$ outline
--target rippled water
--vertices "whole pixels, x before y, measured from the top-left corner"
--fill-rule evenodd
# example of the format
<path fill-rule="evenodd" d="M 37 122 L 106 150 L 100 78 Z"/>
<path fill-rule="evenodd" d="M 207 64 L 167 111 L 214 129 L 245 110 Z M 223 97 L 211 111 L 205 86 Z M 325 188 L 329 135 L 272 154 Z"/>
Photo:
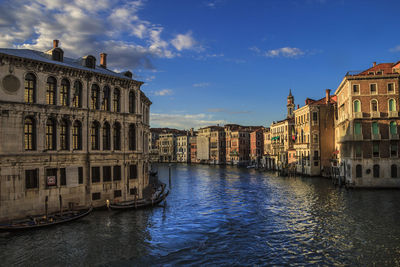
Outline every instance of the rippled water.
<path fill-rule="evenodd" d="M 332 187 L 330 180 L 318 178 L 283 178 L 267 173 L 233 167 L 176 165 L 172 169 L 172 190 L 165 205 L 151 210 L 120 212 L 98 211 L 79 221 L 57 227 L 14 234 L 0 233 L 0 265 L 37 265 L 42 266 L 85 265 L 137 266 L 160 265 L 166 266 L 187 265 L 302 265 L 400 266 L 400 191 L 345 190 Z M 168 183 L 168 165 L 158 165 L 160 179 Z"/>

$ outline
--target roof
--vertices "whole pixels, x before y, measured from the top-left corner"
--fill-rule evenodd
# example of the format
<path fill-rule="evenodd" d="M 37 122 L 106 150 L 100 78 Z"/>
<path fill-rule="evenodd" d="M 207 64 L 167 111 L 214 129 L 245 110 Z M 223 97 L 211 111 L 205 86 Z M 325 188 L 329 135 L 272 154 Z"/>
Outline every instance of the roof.
<path fill-rule="evenodd" d="M 382 71 L 382 75 L 392 74 L 397 73 L 393 71 L 393 67 L 398 68 L 399 62 L 395 62 L 397 63 L 383 63 L 377 64 L 373 66 L 372 67 L 360 72 L 361 71 L 354 71 L 348 72 L 346 76 L 349 75 L 375 75 L 377 72 Z"/>
<path fill-rule="evenodd" d="M 0 48 L 0 54 L 3 54 L 7 55 L 21 58 L 30 59 L 36 61 L 47 63 L 68 67 L 81 70 L 93 72 L 105 75 L 109 75 L 115 77 L 124 79 L 133 80 L 122 73 L 118 73 L 102 67 L 98 66 L 94 69 L 83 66 L 81 64 L 83 58 L 74 59 L 66 57 L 63 57 L 63 62 L 53 60 L 44 52 L 28 49 L 20 49 Z"/>
<path fill-rule="evenodd" d="M 326 97 L 324 97 L 318 100 L 316 100 L 308 99 L 311 101 L 307 104 L 312 105 L 319 105 L 326 104 Z M 335 95 L 331 95 L 330 98 L 330 103 L 336 103 L 337 101 L 337 96 Z"/>

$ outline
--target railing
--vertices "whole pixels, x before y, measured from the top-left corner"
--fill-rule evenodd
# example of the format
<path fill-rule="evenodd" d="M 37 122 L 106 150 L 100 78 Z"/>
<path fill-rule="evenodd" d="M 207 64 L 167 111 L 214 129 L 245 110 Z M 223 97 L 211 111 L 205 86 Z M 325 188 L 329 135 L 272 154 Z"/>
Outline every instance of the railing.
<path fill-rule="evenodd" d="M 363 118 L 363 113 L 361 112 L 354 112 L 353 114 L 353 118 Z"/>
<path fill-rule="evenodd" d="M 389 111 L 389 117 L 398 117 L 398 111 Z"/>
<path fill-rule="evenodd" d="M 398 140 L 399 138 L 399 134 L 389 134 L 390 141 L 391 140 Z"/>
<path fill-rule="evenodd" d="M 371 139 L 374 140 L 381 140 L 381 135 L 379 134 L 372 134 Z"/>
<path fill-rule="evenodd" d="M 380 118 L 381 114 L 380 116 L 380 112 L 376 111 L 372 111 L 374 112 L 371 112 L 371 117 L 374 118 Z"/>

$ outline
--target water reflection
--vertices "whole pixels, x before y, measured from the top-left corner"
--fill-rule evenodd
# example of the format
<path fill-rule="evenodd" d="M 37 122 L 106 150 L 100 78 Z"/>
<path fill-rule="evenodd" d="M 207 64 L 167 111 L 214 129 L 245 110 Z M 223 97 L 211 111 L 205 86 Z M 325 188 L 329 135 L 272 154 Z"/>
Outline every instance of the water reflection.
<path fill-rule="evenodd" d="M 307 265 L 363 265 L 392 266 L 400 264 L 400 194 L 396 191 L 348 191 L 334 188 L 329 180 L 314 178 L 283 178 L 267 173 L 227 166 L 177 165 L 172 167 L 172 190 L 165 205 L 156 209 L 131 212 L 96 212 L 80 221 L 58 227 L 24 233 L 0 235 L 0 255 L 3 265 L 28 265 L 34 263 L 40 265 L 137 265 L 141 266 L 156 265 L 285 265 L 290 264 Z M 160 165 L 158 171 L 162 180 L 168 184 L 168 165 Z"/>

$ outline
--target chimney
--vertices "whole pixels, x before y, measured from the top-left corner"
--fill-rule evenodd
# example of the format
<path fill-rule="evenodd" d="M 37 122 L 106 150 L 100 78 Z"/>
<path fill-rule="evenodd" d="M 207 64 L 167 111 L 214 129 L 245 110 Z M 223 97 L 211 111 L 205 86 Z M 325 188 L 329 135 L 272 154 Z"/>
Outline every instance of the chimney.
<path fill-rule="evenodd" d="M 377 66 L 376 65 L 376 62 L 373 62 L 373 67 Z"/>
<path fill-rule="evenodd" d="M 326 103 L 327 105 L 330 101 L 330 92 L 331 90 L 330 89 L 326 89 Z"/>
<path fill-rule="evenodd" d="M 105 53 L 101 53 L 100 56 L 100 66 L 103 68 L 107 68 L 107 54 Z"/>
<path fill-rule="evenodd" d="M 59 45 L 59 40 L 53 40 L 53 48 L 57 48 Z"/>
<path fill-rule="evenodd" d="M 297 108 L 298 110 L 300 108 L 298 103 Z"/>

